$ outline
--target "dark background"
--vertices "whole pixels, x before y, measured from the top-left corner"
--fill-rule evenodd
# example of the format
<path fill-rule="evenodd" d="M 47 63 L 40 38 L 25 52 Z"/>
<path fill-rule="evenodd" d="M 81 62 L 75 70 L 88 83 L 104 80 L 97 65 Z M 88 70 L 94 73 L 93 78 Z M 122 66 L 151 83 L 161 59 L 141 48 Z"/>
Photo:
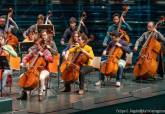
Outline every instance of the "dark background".
<path fill-rule="evenodd" d="M 128 33 L 129 34 L 131 38 L 131 42 L 134 44 L 136 40 L 142 33 L 146 31 L 146 25 L 147 21 L 151 20 L 155 22 L 159 20 L 161 16 L 165 14 L 165 4 L 164 0 L 1 0 L 0 3 L 0 15 L 6 15 L 7 13 L 7 9 L 11 6 L 14 10 L 14 19 L 20 28 L 21 32 L 27 29 L 28 27 L 36 22 L 36 16 L 41 13 L 45 15 L 47 14 L 48 10 L 50 10 L 53 12 L 52 21 L 55 26 L 56 31 L 56 35 L 54 38 L 60 52 L 64 47 L 59 44 L 60 40 L 64 31 L 67 26 L 68 28 L 68 21 L 71 16 L 74 16 L 79 19 L 83 11 L 87 11 L 87 18 L 86 22 L 85 22 L 89 30 L 89 33 L 94 35 L 95 36 L 95 40 L 90 43 L 94 49 L 95 55 L 101 55 L 103 49 L 102 44 L 104 38 L 109 25 L 112 24 L 112 15 L 117 12 L 117 13 L 121 13 L 123 4 L 127 3 L 130 7 L 126 17 L 126 21 L 130 24 L 133 29 L 133 31 Z M 163 26 L 158 29 L 164 34 L 164 28 Z M 18 37 L 22 40 L 23 38 L 22 36 Z"/>

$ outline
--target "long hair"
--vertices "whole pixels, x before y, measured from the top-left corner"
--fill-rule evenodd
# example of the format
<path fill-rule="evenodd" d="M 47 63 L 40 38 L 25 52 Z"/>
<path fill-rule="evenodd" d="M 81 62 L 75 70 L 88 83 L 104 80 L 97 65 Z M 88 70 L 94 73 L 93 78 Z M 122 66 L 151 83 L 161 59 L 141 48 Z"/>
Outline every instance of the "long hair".
<path fill-rule="evenodd" d="M 69 41 L 69 45 L 73 45 L 77 42 L 76 41 L 74 37 L 75 34 L 78 34 L 78 37 L 81 35 L 80 32 L 76 31 L 74 31 L 71 36 L 70 40 Z"/>

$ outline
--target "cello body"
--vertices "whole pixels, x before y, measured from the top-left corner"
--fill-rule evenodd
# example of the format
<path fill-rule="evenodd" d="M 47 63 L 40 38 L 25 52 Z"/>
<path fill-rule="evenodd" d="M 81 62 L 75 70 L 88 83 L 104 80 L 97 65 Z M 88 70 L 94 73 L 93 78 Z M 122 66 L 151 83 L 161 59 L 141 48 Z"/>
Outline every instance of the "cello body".
<path fill-rule="evenodd" d="M 46 63 L 43 57 L 38 57 L 38 58 L 35 63 L 34 66 L 29 68 L 26 72 L 21 75 L 19 81 L 18 80 L 18 85 L 22 88 L 24 88 L 26 90 L 32 90 L 37 87 L 37 86 L 39 83 L 39 76 L 41 71 L 46 65 Z"/>
<path fill-rule="evenodd" d="M 78 56 L 75 56 L 74 60 L 70 63 L 69 63 L 65 69 L 62 74 L 62 79 L 67 82 L 72 82 L 77 81 L 79 77 L 80 67 L 87 62 L 88 62 L 88 57 L 84 54 L 81 52 L 80 52 L 76 55 Z"/>
<path fill-rule="evenodd" d="M 121 35 L 120 34 L 121 39 L 122 39 L 128 43 L 130 43 L 130 38 L 126 31 L 125 31 L 121 29 L 120 28 L 119 32 Z"/>
<path fill-rule="evenodd" d="M 160 42 L 158 41 L 153 37 L 151 37 L 147 46 L 142 48 L 141 55 L 139 57 L 137 62 L 134 67 L 134 75 L 137 79 L 138 77 L 145 78 L 150 77 L 154 78 L 156 74 L 158 67 L 158 63 L 157 59 L 159 54 L 160 54 L 161 46 Z"/>
<path fill-rule="evenodd" d="M 65 59 L 63 59 L 63 61 L 60 67 L 60 72 L 63 73 L 66 68 L 67 66 L 68 68 L 68 66 L 71 62 L 73 58 L 73 54 L 69 54 L 69 56 L 67 60 Z"/>
<path fill-rule="evenodd" d="M 114 52 L 113 50 L 112 54 L 110 54 L 107 61 L 103 63 L 100 69 L 100 72 L 106 76 L 111 76 L 109 75 L 113 76 L 116 75 L 116 74 L 118 70 L 118 62 L 121 57 L 123 54 L 123 52 L 121 48 L 120 47 L 116 47 L 116 46 L 112 48 L 114 48 Z"/>
<path fill-rule="evenodd" d="M 115 76 L 117 74 L 118 68 L 118 62 L 121 57 L 122 57 L 123 53 L 123 52 L 122 48 L 114 45 L 112 48 L 113 49 L 108 50 L 109 54 L 108 55 L 108 60 L 107 58 L 106 62 L 103 63 L 100 69 L 100 72 L 106 76 Z M 124 11 L 123 11 L 120 17 L 120 20 L 118 25 L 117 32 L 120 34 L 116 35 L 114 35 L 112 34 L 114 36 L 115 36 L 115 41 L 116 39 L 115 43 L 119 43 L 119 42 L 121 39 L 127 42 L 128 43 L 130 42 L 130 38 L 126 32 L 127 31 L 125 31 L 121 29 L 122 20 L 121 16 L 122 18 L 126 13 L 128 10 L 128 6 L 123 7 Z M 111 32 L 110 34 L 111 36 Z"/>
<path fill-rule="evenodd" d="M 19 43 L 18 39 L 15 35 L 10 32 L 7 32 L 6 41 L 6 43 L 12 46 L 14 47 L 12 48 L 16 48 L 17 47 Z"/>

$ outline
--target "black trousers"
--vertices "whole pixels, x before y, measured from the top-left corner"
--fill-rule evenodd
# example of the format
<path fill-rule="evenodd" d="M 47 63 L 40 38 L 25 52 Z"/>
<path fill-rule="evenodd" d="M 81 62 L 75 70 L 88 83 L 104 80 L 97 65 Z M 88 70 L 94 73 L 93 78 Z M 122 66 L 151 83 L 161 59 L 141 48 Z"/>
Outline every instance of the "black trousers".
<path fill-rule="evenodd" d="M 79 80 L 80 84 L 79 82 L 79 87 L 80 89 L 84 89 L 85 75 L 86 75 L 91 72 L 92 72 L 94 68 L 91 66 L 84 66 L 80 68 Z M 72 83 L 68 82 L 65 82 L 65 86 L 64 84 L 65 88 L 65 89 L 69 89 L 70 90 L 71 89 L 70 84 Z"/>
<path fill-rule="evenodd" d="M 161 75 L 159 76 L 163 78 L 164 72 L 164 68 L 163 55 L 163 51 L 161 49 L 161 52 L 159 56 L 158 57 L 159 64 L 158 65 L 158 74 Z"/>

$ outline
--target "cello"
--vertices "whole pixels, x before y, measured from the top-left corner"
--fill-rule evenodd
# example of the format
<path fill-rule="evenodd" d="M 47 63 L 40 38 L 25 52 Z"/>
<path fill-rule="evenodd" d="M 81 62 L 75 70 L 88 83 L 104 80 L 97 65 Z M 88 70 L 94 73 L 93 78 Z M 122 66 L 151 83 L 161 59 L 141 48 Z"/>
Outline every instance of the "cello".
<path fill-rule="evenodd" d="M 103 63 L 103 64 L 100 69 L 100 72 L 106 76 L 115 76 L 118 70 L 118 62 L 121 57 L 122 57 L 123 53 L 122 49 L 120 48 L 122 47 L 119 47 L 115 45 L 115 46 L 112 47 L 108 52 L 109 52 L 107 61 Z M 129 37 L 124 30 L 121 29 L 122 19 L 121 17 L 126 14 L 126 13 L 128 10 L 128 6 L 123 7 L 124 9 L 124 10 L 121 15 L 120 18 L 120 19 L 117 31 L 119 34 L 120 35 L 116 37 L 116 42 L 119 42 L 121 38 L 122 39 L 124 40 L 128 43 L 130 42 L 130 38 Z"/>
<path fill-rule="evenodd" d="M 19 81 L 18 80 L 18 85 L 22 88 L 24 88 L 26 90 L 32 90 L 36 88 L 39 83 L 39 76 L 42 69 L 46 66 L 46 62 L 43 57 L 40 56 L 39 53 L 38 53 L 29 66 L 30 66 L 28 70 L 23 74 L 21 75 Z M 37 42 L 40 44 L 42 43 Z"/>
<path fill-rule="evenodd" d="M 155 78 L 158 67 L 158 63 L 157 59 L 159 54 L 160 54 L 161 48 L 161 43 L 156 39 L 155 32 L 151 32 L 148 37 L 146 41 L 142 47 L 141 51 L 139 55 L 138 60 L 135 65 L 134 68 L 133 72 L 135 77 L 138 78 L 144 78 L 142 79 L 149 77 Z M 162 18 L 164 19 L 162 19 L 156 23 L 155 27 L 156 29 L 158 25 L 165 21 L 165 17 Z"/>
<path fill-rule="evenodd" d="M 13 9 L 11 8 L 9 8 L 8 11 L 8 15 L 5 27 L 5 31 L 6 35 L 5 33 L 6 40 L 5 38 L 6 42 L 6 44 L 7 44 L 11 45 L 15 50 L 16 47 L 19 43 L 18 38 L 12 33 L 8 30 L 9 28 L 8 29 L 9 23 L 9 21 L 13 21 L 11 22 L 14 23 L 17 28 L 19 27 L 17 25 L 12 18 L 13 13 Z"/>
<path fill-rule="evenodd" d="M 78 80 L 80 71 L 80 69 L 84 64 L 88 62 L 89 58 L 87 55 L 86 55 L 80 50 L 74 57 L 70 63 L 69 63 L 65 69 L 62 74 L 62 78 L 65 82 L 69 82 L 72 83 Z M 75 48 L 77 48 L 77 50 L 82 48 L 79 46 Z M 84 47 L 86 44 L 85 42 Z"/>
<path fill-rule="evenodd" d="M 70 64 L 73 58 L 73 54 L 70 54 L 68 59 L 66 60 L 64 59 L 60 67 L 60 72 L 63 73 L 63 72 L 67 66 L 69 64 Z M 86 17 L 86 12 L 83 12 L 81 17 L 80 20 L 79 24 L 77 28 L 76 33 L 80 34 L 79 33 L 82 25 L 82 23 Z M 69 41 L 70 48 L 76 45 L 73 44 L 73 40 L 76 44 L 76 42 L 75 42 L 73 37 L 71 37 Z M 72 34 L 72 36 L 73 36 L 73 35 Z"/>

